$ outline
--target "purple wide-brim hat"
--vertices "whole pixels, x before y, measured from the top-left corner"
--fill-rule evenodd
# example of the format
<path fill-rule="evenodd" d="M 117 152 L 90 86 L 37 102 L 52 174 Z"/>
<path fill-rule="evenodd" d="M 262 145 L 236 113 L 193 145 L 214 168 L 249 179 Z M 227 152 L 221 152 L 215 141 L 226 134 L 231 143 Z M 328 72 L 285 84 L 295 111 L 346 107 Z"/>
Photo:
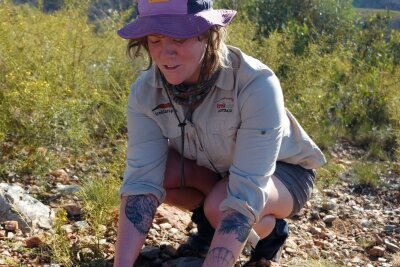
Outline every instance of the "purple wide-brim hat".
<path fill-rule="evenodd" d="M 235 15 L 237 11 L 222 9 L 212 9 L 212 1 L 186 0 L 165 0 L 161 1 L 153 0 L 139 0 L 137 6 L 139 14 L 138 18 L 129 24 L 117 31 L 118 35 L 125 39 L 134 39 L 143 37 L 152 34 L 158 34 L 168 36 L 174 38 L 191 38 L 200 35 L 206 31 L 213 25 L 225 26 L 229 24 Z"/>

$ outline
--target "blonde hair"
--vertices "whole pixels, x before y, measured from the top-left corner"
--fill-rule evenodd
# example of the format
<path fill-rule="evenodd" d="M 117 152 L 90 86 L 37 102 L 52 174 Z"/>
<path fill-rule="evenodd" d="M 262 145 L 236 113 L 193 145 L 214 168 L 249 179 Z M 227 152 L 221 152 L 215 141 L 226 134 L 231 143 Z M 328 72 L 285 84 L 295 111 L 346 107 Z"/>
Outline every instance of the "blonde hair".
<path fill-rule="evenodd" d="M 225 27 L 214 25 L 207 31 L 203 34 L 197 37 L 199 41 L 207 38 L 207 46 L 203 61 L 201 68 L 201 72 L 200 77 L 207 77 L 209 76 L 220 67 L 226 67 L 224 63 L 224 53 L 225 41 L 227 36 L 227 32 Z M 128 43 L 126 52 L 129 57 L 133 60 L 139 57 L 144 56 L 148 59 L 149 63 L 145 70 L 149 70 L 153 63 L 153 62 L 150 56 L 149 50 L 147 42 L 147 36 L 136 39 L 130 39 Z"/>

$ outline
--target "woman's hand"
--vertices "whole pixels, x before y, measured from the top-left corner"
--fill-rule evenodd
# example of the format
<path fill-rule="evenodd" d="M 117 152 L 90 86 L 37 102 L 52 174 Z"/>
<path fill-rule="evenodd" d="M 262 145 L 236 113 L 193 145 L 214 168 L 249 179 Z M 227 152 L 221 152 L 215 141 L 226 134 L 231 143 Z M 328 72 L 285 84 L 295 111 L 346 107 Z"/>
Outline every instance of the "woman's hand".
<path fill-rule="evenodd" d="M 159 205 L 157 198 L 151 194 L 146 195 L 138 195 L 122 197 L 121 201 L 119 222 L 115 256 L 114 263 L 114 267 L 120 267 L 127 266 L 132 267 L 138 256 L 152 224 L 156 210 Z"/>

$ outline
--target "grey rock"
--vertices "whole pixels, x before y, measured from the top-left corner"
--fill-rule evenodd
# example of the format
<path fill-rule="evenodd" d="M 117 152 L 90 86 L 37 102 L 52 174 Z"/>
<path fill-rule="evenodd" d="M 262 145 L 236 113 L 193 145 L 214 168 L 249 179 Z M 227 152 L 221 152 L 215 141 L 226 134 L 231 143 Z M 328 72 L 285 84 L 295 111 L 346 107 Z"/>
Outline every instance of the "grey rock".
<path fill-rule="evenodd" d="M 20 227 L 22 231 L 26 232 L 36 228 L 49 229 L 51 228 L 55 217 L 54 211 L 36 199 L 32 197 L 21 187 L 17 185 L 12 185 L 5 183 L 0 183 L 0 221 L 9 221 L 13 220 L 18 221 Z"/>
<path fill-rule="evenodd" d="M 400 247 L 395 244 L 390 242 L 386 240 L 384 242 L 388 250 L 392 252 L 396 253 L 400 251 Z"/>
<path fill-rule="evenodd" d="M 76 193 L 80 191 L 80 186 L 76 185 L 66 185 L 58 183 L 56 186 L 57 191 L 61 194 L 66 195 L 72 194 Z"/>
<path fill-rule="evenodd" d="M 89 226 L 88 222 L 84 221 L 76 221 L 74 224 L 75 227 L 80 230 L 84 230 L 89 228 Z"/>
<path fill-rule="evenodd" d="M 323 219 L 324 223 L 329 224 L 330 224 L 337 219 L 337 217 L 333 215 L 326 215 Z"/>
<path fill-rule="evenodd" d="M 396 226 L 394 225 L 385 225 L 384 227 L 384 231 L 387 232 L 393 232 L 396 228 Z"/>
<path fill-rule="evenodd" d="M 322 208 L 328 210 L 335 210 L 337 208 L 337 204 L 336 201 L 334 201 L 333 199 L 328 201 L 322 205 Z"/>
<path fill-rule="evenodd" d="M 365 228 L 369 228 L 373 223 L 369 220 L 367 219 L 363 219 L 361 222 L 361 226 Z"/>

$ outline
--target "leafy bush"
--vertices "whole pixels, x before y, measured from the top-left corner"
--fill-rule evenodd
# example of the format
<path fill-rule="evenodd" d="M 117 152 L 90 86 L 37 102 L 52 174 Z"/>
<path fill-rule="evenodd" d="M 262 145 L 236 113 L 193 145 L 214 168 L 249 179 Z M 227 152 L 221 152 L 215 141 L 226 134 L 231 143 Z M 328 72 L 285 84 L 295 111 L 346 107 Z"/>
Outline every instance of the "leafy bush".
<path fill-rule="evenodd" d="M 98 138 L 110 137 L 123 134 L 125 130 L 125 106 L 120 104 L 125 102 L 133 70 L 129 68 L 124 52 L 124 45 L 112 31 L 99 35 L 95 34 L 92 27 L 81 14 L 85 10 L 66 8 L 51 15 L 47 15 L 24 6 L 15 7 L 5 3 L 0 10 L 0 16 L 5 19 L 0 30 L 0 52 L 2 60 L 1 77 L 3 77 L 0 96 L 1 104 L 0 132 L 1 140 L 18 138 L 19 142 L 40 146 L 60 146 L 76 149 L 86 147 Z"/>
<path fill-rule="evenodd" d="M 59 154 L 67 152 L 78 154 L 90 148 L 103 145 L 104 140 L 112 141 L 116 139 L 124 138 L 126 130 L 126 104 L 130 84 L 134 79 L 135 71 L 141 63 L 136 61 L 137 67 L 131 65 L 125 54 L 125 43 L 116 35 L 115 30 L 120 22 L 111 20 L 104 21 L 100 29 L 87 22 L 86 15 L 88 7 L 87 2 L 66 1 L 67 5 L 59 11 L 51 14 L 45 14 L 28 6 L 14 6 L 7 2 L 0 6 L 0 16 L 2 20 L 0 30 L 0 114 L 0 143 L 11 144 L 12 152 L 1 148 L 0 167 L 0 179 L 6 179 L 10 173 L 44 175 L 53 167 L 61 164 Z M 38 147 L 47 150 L 45 157 L 35 152 Z"/>

